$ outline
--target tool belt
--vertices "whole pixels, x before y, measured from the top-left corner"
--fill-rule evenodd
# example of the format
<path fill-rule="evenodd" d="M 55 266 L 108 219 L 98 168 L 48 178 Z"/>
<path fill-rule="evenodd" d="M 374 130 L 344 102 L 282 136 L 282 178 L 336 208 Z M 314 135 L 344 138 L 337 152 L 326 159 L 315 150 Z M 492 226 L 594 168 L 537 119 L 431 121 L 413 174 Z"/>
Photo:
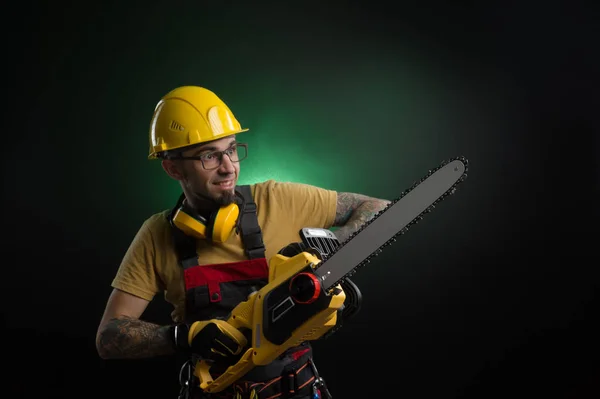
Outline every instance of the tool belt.
<path fill-rule="evenodd" d="M 323 399 L 331 398 L 324 381 L 319 375 L 312 359 L 312 351 L 310 347 L 299 348 L 267 366 L 255 368 L 222 392 L 214 393 L 203 392 L 199 387 L 199 382 L 190 370 L 187 374 L 190 381 L 181 380 L 182 389 L 179 399 L 298 399 L 302 398 Z M 191 362 L 183 367 L 193 367 Z"/>

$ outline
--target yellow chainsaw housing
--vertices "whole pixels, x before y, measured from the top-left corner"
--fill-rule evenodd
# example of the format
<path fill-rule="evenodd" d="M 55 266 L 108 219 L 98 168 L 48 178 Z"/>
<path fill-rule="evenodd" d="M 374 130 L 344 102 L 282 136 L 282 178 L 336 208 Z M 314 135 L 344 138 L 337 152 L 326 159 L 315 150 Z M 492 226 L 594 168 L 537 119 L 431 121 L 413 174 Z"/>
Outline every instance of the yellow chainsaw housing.
<path fill-rule="evenodd" d="M 286 257 L 279 254 L 269 260 L 269 279 L 268 284 L 258 291 L 251 294 L 248 299 L 234 308 L 227 322 L 238 329 L 252 329 L 252 341 L 250 346 L 235 365 L 229 366 L 225 372 L 215 379 L 211 376 L 210 371 L 211 364 L 203 360 L 197 362 L 194 373 L 199 379 L 201 389 L 209 393 L 220 392 L 238 380 L 256 366 L 269 364 L 285 351 L 304 342 L 319 339 L 336 325 L 339 310 L 347 297 L 339 284 L 330 292 L 321 292 L 320 301 L 320 307 L 305 321 L 292 331 L 284 342 L 278 344 L 269 339 L 264 327 L 266 300 L 271 292 L 284 290 L 294 276 L 300 273 L 306 273 L 315 270 L 321 259 L 307 252 L 302 252 L 292 257 Z M 311 306 L 297 303 L 295 306 Z M 194 339 L 190 333 L 189 340 Z"/>

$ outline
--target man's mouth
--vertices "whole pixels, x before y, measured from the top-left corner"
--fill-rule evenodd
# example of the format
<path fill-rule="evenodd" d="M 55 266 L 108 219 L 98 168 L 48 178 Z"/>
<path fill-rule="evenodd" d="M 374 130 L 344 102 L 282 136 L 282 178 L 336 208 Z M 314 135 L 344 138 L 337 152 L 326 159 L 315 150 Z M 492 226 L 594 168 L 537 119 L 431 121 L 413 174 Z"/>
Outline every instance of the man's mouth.
<path fill-rule="evenodd" d="M 223 181 L 212 183 L 223 189 L 232 189 L 234 186 L 234 180 L 226 180 L 224 181 Z"/>

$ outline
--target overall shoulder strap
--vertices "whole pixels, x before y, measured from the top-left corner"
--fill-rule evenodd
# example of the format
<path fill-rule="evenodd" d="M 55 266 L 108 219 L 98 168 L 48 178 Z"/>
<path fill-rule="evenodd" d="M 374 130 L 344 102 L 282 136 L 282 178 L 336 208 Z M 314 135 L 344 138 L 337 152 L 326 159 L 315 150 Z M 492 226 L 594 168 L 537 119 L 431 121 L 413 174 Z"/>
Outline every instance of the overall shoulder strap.
<path fill-rule="evenodd" d="M 262 233 L 257 216 L 257 206 L 253 199 L 250 185 L 244 185 L 240 186 L 237 186 L 236 190 L 240 193 L 243 201 L 241 207 L 238 226 L 241 231 L 242 236 L 241 237 L 245 250 L 245 252 L 249 259 L 264 258 L 265 256 L 265 248 L 263 240 Z"/>

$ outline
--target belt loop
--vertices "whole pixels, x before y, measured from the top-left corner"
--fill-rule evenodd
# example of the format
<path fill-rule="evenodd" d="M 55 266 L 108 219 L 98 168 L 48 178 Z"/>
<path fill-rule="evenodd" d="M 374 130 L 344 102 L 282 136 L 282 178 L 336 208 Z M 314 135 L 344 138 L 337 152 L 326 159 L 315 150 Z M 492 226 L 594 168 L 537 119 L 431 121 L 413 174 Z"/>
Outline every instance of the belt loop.
<path fill-rule="evenodd" d="M 212 302 L 220 302 L 221 300 L 220 284 L 219 281 L 212 281 L 212 280 L 208 282 L 209 298 L 211 303 Z"/>
<path fill-rule="evenodd" d="M 296 388 L 296 374 L 294 373 L 289 373 L 288 376 L 287 381 L 288 379 L 288 394 L 292 395 L 295 394 Z"/>

